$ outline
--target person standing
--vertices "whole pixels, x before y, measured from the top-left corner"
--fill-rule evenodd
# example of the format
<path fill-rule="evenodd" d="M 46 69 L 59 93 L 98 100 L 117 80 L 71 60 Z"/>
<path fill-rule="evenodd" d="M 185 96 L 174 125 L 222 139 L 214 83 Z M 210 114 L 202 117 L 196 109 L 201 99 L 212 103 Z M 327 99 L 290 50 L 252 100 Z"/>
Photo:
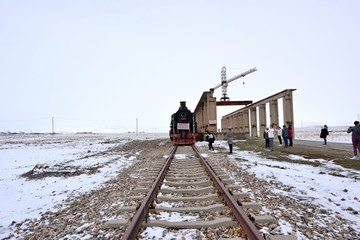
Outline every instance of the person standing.
<path fill-rule="evenodd" d="M 212 144 L 214 143 L 215 139 L 214 135 L 212 133 L 211 134 L 209 130 L 206 130 L 206 141 L 208 141 L 209 150 L 212 151 L 214 151 L 213 145 Z"/>
<path fill-rule="evenodd" d="M 268 137 L 268 139 L 271 151 L 273 151 L 274 136 L 274 132 L 273 125 L 272 126 L 271 124 L 269 129 L 267 129 Z"/>
<path fill-rule="evenodd" d="M 324 140 L 324 144 L 322 145 L 327 145 L 327 141 L 326 139 L 327 135 L 329 135 L 328 129 L 327 125 L 324 125 L 321 130 L 320 137 L 321 138 L 325 139 Z"/>
<path fill-rule="evenodd" d="M 282 134 L 282 130 L 280 126 L 279 125 L 277 132 L 278 137 L 279 141 L 279 146 L 282 146 L 282 136 L 281 138 Z"/>
<path fill-rule="evenodd" d="M 356 159 L 360 160 L 360 128 L 359 121 L 355 121 L 354 124 L 356 126 L 352 127 L 349 127 L 347 131 L 347 133 L 353 132 L 352 133 L 352 139 L 354 155 L 355 156 L 350 159 Z M 357 151 L 357 149 L 359 153 L 359 157 Z"/>
<path fill-rule="evenodd" d="M 228 142 L 230 152 L 229 150 L 230 155 L 232 153 L 233 145 L 233 131 L 232 133 L 231 128 L 229 125 L 228 130 L 228 131 L 226 135 Z"/>
<path fill-rule="evenodd" d="M 267 127 L 264 131 L 263 136 L 265 140 L 265 147 L 268 148 L 269 146 L 269 137 L 268 133 L 269 129 Z"/>
<path fill-rule="evenodd" d="M 288 129 L 289 133 L 289 147 L 292 147 L 293 145 L 293 130 L 291 125 L 290 124 Z"/>
<path fill-rule="evenodd" d="M 288 129 L 285 124 L 284 126 L 283 124 L 282 135 L 284 142 L 284 147 L 288 147 L 288 143 L 289 133 Z"/>

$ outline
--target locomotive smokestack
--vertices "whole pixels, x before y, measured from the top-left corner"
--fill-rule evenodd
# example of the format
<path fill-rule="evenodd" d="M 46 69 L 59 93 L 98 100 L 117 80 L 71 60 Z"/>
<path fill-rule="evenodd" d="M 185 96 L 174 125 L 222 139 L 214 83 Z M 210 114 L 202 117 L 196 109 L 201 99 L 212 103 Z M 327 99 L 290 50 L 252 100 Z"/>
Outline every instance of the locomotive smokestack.
<path fill-rule="evenodd" d="M 181 101 L 180 104 L 180 108 L 186 108 L 186 102 L 185 101 Z"/>

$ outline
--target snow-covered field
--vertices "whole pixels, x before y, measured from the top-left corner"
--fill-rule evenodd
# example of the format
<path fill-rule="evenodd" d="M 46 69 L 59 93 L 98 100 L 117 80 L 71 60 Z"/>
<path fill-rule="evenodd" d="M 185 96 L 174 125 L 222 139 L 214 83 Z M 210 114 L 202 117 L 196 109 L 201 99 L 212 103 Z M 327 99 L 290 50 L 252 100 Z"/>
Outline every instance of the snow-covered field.
<path fill-rule="evenodd" d="M 328 126 L 329 135 L 327 137 L 327 141 L 329 142 L 350 143 L 351 143 L 351 134 L 346 133 L 349 126 Z M 318 127 L 310 127 L 296 128 L 295 131 L 295 138 L 301 140 L 324 141 L 322 140 L 324 139 L 320 138 L 321 126 L 316 126 Z"/>
<path fill-rule="evenodd" d="M 71 195 L 77 195 L 96 188 L 106 181 L 116 176 L 118 171 L 132 163 L 138 153 L 134 152 L 124 152 L 119 158 L 119 154 L 113 156 L 100 154 L 109 148 L 123 144 L 135 139 L 142 139 L 167 138 L 167 134 L 58 134 L 54 135 L 46 134 L 1 134 L 0 139 L 0 157 L 1 161 L 0 170 L 0 239 L 8 236 L 10 232 L 9 225 L 14 222 L 18 222 L 28 218 L 40 218 L 40 213 L 53 210 L 55 205 L 60 204 Z M 45 170 L 53 175 L 38 179 L 29 179 L 20 176 L 34 169 L 39 175 Z M 98 171 L 92 174 L 81 174 L 98 168 Z"/>
<path fill-rule="evenodd" d="M 0 211 L 0 238 L 8 237 L 11 231 L 10 224 L 29 218 L 39 218 L 42 212 L 53 210 L 56 205 L 61 203 L 70 196 L 74 196 L 98 187 L 107 180 L 115 177 L 120 169 L 130 165 L 139 153 L 130 151 L 120 155 L 100 154 L 108 149 L 115 146 L 124 144 L 132 140 L 141 139 L 168 138 L 167 133 L 157 134 L 147 134 L 143 133 L 138 135 L 134 134 L 59 134 L 55 135 L 6 134 L 0 135 L 0 157 L 1 161 L 0 170 Z M 309 200 L 325 209 L 333 209 L 334 215 L 338 215 L 353 222 L 352 227 L 360 231 L 360 214 L 354 214 L 355 211 L 360 211 L 360 194 L 359 171 L 345 169 L 320 159 L 311 159 L 325 164 L 321 167 L 315 168 L 309 165 L 295 164 L 287 162 L 279 162 L 267 159 L 254 152 L 236 150 L 231 156 L 233 163 L 239 167 L 256 174 L 258 178 L 280 182 L 286 185 L 291 186 L 293 190 L 289 192 L 275 189 L 279 194 L 290 195 L 300 201 Z M 351 137 L 345 131 L 329 128 L 330 132 L 329 141 L 340 142 L 349 142 Z M 303 131 L 296 129 L 297 139 L 323 140 L 318 137 L 320 133 L 320 128 Z M 40 174 L 45 168 L 47 173 L 54 171 L 52 175 L 37 179 L 29 179 L 20 176 L 30 171 L 35 171 Z M 215 141 L 215 147 L 227 147 L 226 141 Z M 288 230 L 288 223 L 280 222 L 286 235 Z M 237 162 L 236 158 L 247 159 L 246 164 Z M 95 173 L 89 175 L 84 173 L 96 169 L 101 166 Z M 288 157 L 301 160 L 301 156 L 292 155 Z M 207 143 L 196 143 L 201 146 Z M 334 176 L 333 172 L 340 173 Z M 62 174 L 67 174 L 64 178 Z"/>

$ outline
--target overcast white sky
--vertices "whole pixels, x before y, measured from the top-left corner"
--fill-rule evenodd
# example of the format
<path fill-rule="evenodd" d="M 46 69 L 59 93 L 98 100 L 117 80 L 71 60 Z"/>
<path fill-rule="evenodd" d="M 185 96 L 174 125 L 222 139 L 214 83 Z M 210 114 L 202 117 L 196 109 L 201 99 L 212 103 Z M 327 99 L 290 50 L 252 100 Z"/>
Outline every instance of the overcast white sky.
<path fill-rule="evenodd" d="M 321 124 L 340 124 L 351 125 L 360 113 L 359 101 L 360 37 L 360 1 L 319 0 L 315 1 L 214 1 L 210 0 L 160 1 L 145 0 L 141 1 L 84 1 L 32 1 L 2 0 L 0 8 L 0 76 L 1 92 L 0 131 L 51 132 L 51 118 L 55 117 L 55 130 L 79 130 L 102 131 L 109 129 L 120 131 L 134 130 L 137 117 L 141 131 L 168 131 L 171 114 L 177 110 L 181 100 L 185 100 L 190 110 L 194 109 L 203 92 L 220 83 L 220 73 L 222 66 L 227 66 L 228 79 L 255 66 L 258 71 L 231 83 L 228 89 L 230 100 L 251 100 L 256 101 L 288 88 L 294 88 L 295 124 L 314 122 Z M 221 89 L 217 89 L 216 96 L 220 98 Z"/>

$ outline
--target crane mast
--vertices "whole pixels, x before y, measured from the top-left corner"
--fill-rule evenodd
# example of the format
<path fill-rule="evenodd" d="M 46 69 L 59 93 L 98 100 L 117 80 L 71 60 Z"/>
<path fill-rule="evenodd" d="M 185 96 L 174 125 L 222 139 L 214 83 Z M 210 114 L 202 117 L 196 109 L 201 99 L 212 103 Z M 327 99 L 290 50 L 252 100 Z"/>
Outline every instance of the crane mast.
<path fill-rule="evenodd" d="M 227 95 L 227 88 L 228 84 L 226 71 L 226 67 L 224 66 L 223 65 L 221 72 L 221 80 L 222 90 L 222 94 L 221 101 L 228 101 L 230 100 L 228 96 Z"/>

